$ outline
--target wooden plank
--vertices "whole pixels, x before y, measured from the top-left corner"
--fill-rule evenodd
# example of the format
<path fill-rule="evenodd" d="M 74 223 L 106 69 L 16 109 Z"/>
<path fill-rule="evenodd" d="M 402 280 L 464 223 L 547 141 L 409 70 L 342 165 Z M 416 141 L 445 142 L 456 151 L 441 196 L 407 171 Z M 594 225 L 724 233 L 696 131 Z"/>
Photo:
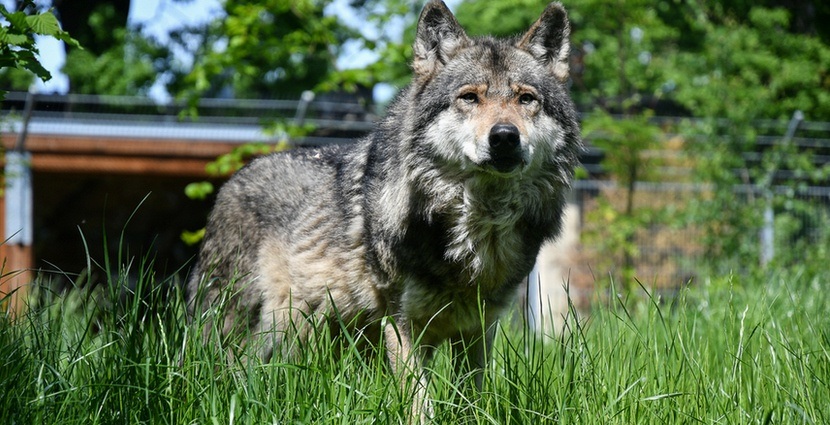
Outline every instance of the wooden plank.
<path fill-rule="evenodd" d="M 58 153 L 74 153 L 110 155 L 169 156 L 196 158 L 214 158 L 230 151 L 240 143 L 175 139 L 167 140 L 131 138 L 84 137 L 70 136 L 29 134 L 25 143 L 25 150 L 35 153 L 41 152 Z M 15 134 L 5 134 L 2 138 L 3 145 L 7 150 L 14 145 L 16 138 Z"/>
<path fill-rule="evenodd" d="M 204 166 L 213 159 L 187 158 L 164 158 L 145 156 L 80 155 L 72 155 L 49 153 L 34 153 L 32 159 L 32 168 L 35 172 L 40 171 L 71 173 L 110 174 L 135 174 L 177 176 L 191 176 L 195 178 L 209 177 Z"/>

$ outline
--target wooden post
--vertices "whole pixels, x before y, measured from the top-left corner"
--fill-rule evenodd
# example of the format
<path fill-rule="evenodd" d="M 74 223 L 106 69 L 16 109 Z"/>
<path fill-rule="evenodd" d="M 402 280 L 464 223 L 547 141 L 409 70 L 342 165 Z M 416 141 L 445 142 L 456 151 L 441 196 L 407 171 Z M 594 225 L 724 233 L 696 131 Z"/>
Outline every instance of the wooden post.
<path fill-rule="evenodd" d="M 0 203 L 4 225 L 3 242 L 0 248 L 0 312 L 9 313 L 12 317 L 21 315 L 26 304 L 26 298 L 32 278 L 33 258 L 32 244 L 33 240 L 32 201 L 31 155 L 23 152 L 6 152 L 4 177 L 6 184 Z"/>

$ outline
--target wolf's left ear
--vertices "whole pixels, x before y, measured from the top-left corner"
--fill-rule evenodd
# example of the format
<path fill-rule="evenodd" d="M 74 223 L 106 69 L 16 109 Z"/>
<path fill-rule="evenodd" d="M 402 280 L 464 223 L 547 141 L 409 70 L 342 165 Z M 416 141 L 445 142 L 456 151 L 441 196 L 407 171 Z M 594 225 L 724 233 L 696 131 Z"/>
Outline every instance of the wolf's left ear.
<path fill-rule="evenodd" d="M 570 32 L 570 26 L 566 11 L 559 2 L 549 4 L 540 17 L 521 38 L 515 46 L 530 53 L 549 68 L 558 80 L 564 82 L 568 79 L 569 74 Z"/>
<path fill-rule="evenodd" d="M 433 0 L 426 5 L 421 13 L 417 28 L 416 39 L 413 46 L 414 59 L 413 64 L 413 70 L 418 77 L 423 77 L 431 75 L 445 64 L 460 50 L 469 45 L 469 39 L 451 12 L 441 0 Z"/>

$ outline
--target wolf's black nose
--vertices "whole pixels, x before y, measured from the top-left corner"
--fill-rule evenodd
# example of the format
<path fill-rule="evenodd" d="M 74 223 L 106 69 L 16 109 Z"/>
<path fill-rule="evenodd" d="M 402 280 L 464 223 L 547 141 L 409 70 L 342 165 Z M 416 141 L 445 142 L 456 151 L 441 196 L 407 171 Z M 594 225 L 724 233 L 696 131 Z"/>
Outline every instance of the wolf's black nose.
<path fill-rule="evenodd" d="M 516 168 L 522 163 L 522 159 L 520 141 L 520 134 L 518 128 L 511 124 L 501 123 L 493 126 L 489 134 L 490 158 L 488 163 L 499 171 L 508 172 Z"/>
<path fill-rule="evenodd" d="M 489 141 L 491 150 L 495 157 L 505 154 L 509 154 L 516 150 L 520 143 L 520 136 L 518 128 L 511 124 L 496 124 L 491 129 L 489 136 Z"/>

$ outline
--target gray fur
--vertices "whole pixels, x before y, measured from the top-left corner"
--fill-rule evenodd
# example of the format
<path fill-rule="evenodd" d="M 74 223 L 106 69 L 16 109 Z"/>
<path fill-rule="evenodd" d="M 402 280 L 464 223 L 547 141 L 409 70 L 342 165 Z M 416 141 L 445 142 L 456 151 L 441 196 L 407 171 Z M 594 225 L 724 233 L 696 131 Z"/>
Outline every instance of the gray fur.
<path fill-rule="evenodd" d="M 563 206 L 580 148 L 577 114 L 566 89 L 569 27 L 565 11 L 557 2 L 550 5 L 525 36 L 512 40 L 468 37 L 441 1 L 431 1 L 421 13 L 414 50 L 414 82 L 402 91 L 374 132 L 354 145 L 290 151 L 258 158 L 237 173 L 222 187 L 209 220 L 199 260 L 187 286 L 194 314 L 215 306 L 234 284 L 223 331 L 231 334 L 238 324 L 277 335 L 265 352 L 286 345 L 297 320 L 330 320 L 335 307 L 340 318 L 368 334 L 383 338 L 394 368 L 416 373 L 434 347 L 446 340 L 464 340 L 471 345 L 469 365 L 484 367 L 491 337 L 494 322 L 507 308 L 533 264 L 542 243 L 559 235 Z M 493 141 L 496 125 L 505 130 L 506 147 Z"/>

